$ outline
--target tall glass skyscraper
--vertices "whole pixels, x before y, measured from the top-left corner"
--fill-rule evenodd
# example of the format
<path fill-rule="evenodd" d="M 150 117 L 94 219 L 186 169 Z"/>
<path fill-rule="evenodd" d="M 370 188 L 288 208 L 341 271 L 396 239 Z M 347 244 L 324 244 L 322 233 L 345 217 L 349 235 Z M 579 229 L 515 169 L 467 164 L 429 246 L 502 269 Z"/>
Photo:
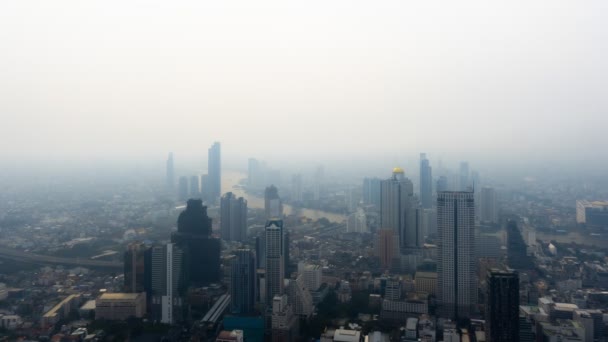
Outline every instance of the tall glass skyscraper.
<path fill-rule="evenodd" d="M 430 165 L 425 153 L 420 153 L 420 196 L 421 204 L 423 208 L 427 209 L 432 207 L 432 170 Z"/>
<path fill-rule="evenodd" d="M 242 197 L 237 198 L 232 192 L 227 192 L 222 198 L 220 204 L 221 219 L 220 223 L 222 240 L 230 241 L 244 241 L 247 236 L 247 201 Z"/>
<path fill-rule="evenodd" d="M 254 312 L 255 308 L 256 288 L 256 263 L 254 253 L 248 249 L 239 249 L 235 251 L 235 258 L 232 262 L 231 267 L 231 284 L 230 288 L 231 296 L 231 312 L 234 314 L 248 314 Z"/>
<path fill-rule="evenodd" d="M 393 176 L 389 179 L 381 182 L 380 229 L 391 229 L 396 231 L 399 237 L 399 244 L 400 248 L 420 248 L 423 240 L 418 228 L 416 216 L 416 209 L 413 197 L 413 185 L 411 181 L 404 176 L 404 172 L 401 168 L 393 168 Z"/>
<path fill-rule="evenodd" d="M 221 160 L 220 143 L 216 142 L 208 149 L 208 184 L 209 188 L 207 192 L 210 198 L 208 199 L 212 202 L 216 203 L 221 194 Z"/>
<path fill-rule="evenodd" d="M 474 192 L 463 191 L 465 192 L 438 192 L 437 205 L 438 252 L 438 274 L 437 297 L 441 312 L 445 317 L 456 318 L 469 317 L 477 301 L 477 283 L 475 273 L 475 213 Z"/>

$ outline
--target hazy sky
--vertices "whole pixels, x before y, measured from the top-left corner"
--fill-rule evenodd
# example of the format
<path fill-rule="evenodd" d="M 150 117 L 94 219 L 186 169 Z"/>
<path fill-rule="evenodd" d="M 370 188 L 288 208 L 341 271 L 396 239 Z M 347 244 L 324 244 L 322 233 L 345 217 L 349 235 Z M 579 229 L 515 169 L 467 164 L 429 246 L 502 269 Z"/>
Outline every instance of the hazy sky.
<path fill-rule="evenodd" d="M 608 127 L 608 1 L 531 1 L 250 1 L 108 1 L 17 0 L 0 2 L 0 153 L 4 158 L 18 156 L 49 159 L 155 157 L 164 160 L 168 151 L 181 155 L 204 155 L 213 140 L 222 141 L 224 156 L 239 157 L 256 156 L 270 160 L 297 156 L 310 159 L 335 156 L 363 158 L 377 153 L 395 159 L 425 151 L 432 157 L 471 159 L 492 156 L 499 158 L 607 159 L 605 131 Z"/>

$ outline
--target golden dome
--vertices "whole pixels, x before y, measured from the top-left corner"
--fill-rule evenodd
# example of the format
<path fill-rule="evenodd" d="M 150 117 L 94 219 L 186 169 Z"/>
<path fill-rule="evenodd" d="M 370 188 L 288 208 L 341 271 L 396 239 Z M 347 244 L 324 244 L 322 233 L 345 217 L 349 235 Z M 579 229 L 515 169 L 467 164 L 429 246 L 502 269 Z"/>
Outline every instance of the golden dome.
<path fill-rule="evenodd" d="M 404 174 L 404 170 L 403 169 L 399 167 L 395 167 L 394 169 L 393 167 L 393 174 L 397 173 L 402 174 Z"/>

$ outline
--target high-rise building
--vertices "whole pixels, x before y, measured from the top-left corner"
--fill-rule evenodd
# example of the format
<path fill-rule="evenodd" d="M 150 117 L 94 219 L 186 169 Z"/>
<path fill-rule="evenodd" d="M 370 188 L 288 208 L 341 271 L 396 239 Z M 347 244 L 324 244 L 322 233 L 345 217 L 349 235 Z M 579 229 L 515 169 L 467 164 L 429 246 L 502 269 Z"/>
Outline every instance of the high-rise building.
<path fill-rule="evenodd" d="M 428 160 L 425 153 L 420 153 L 420 198 L 421 204 L 423 208 L 432 208 L 432 170 Z"/>
<path fill-rule="evenodd" d="M 297 337 L 298 321 L 293 312 L 293 308 L 289 305 L 287 295 L 278 295 L 272 296 L 271 305 L 272 310 L 271 319 L 271 326 L 272 330 L 271 337 L 272 337 L 271 341 L 276 342 L 293 341 Z"/>
<path fill-rule="evenodd" d="M 461 191 L 466 191 L 471 186 L 469 178 L 469 166 L 468 162 L 464 161 L 460 163 L 459 183 L 459 187 Z"/>
<path fill-rule="evenodd" d="M 314 310 L 313 302 L 312 297 L 310 290 L 305 287 L 305 282 L 303 275 L 299 275 L 294 279 L 290 279 L 287 288 L 288 300 L 293 310 L 294 314 L 303 318 L 307 318 L 311 316 Z"/>
<path fill-rule="evenodd" d="M 405 177 L 403 169 L 396 167 L 393 171 L 393 176 L 389 179 L 381 182 L 381 199 L 380 222 L 380 228 L 385 229 L 393 229 L 398 233 L 399 239 L 399 245 L 401 249 L 416 248 L 422 247 L 423 238 L 419 231 L 419 226 L 417 225 L 415 205 L 413 195 L 413 185 L 411 181 Z"/>
<path fill-rule="evenodd" d="M 148 297 L 151 295 L 151 248 L 142 243 L 131 243 L 128 246 L 124 254 L 124 292 L 129 293 L 138 293 L 145 292 Z"/>
<path fill-rule="evenodd" d="M 486 316 L 486 340 L 490 342 L 519 342 L 519 280 L 517 272 L 494 269 L 490 269 L 487 273 L 486 283 L 487 287 L 486 308 L 485 312 Z"/>
<path fill-rule="evenodd" d="M 527 253 L 527 247 L 517 223 L 514 221 L 509 221 L 507 224 L 507 261 L 510 268 L 517 270 L 525 270 L 530 269 L 535 265 Z"/>
<path fill-rule="evenodd" d="M 443 315 L 452 318 L 469 317 L 477 301 L 477 283 L 475 275 L 475 208 L 473 192 L 438 192 L 437 205 L 438 251 L 438 273 L 437 300 Z"/>
<path fill-rule="evenodd" d="M 190 177 L 190 198 L 197 198 L 200 196 L 199 181 L 199 177 L 194 175 Z"/>
<path fill-rule="evenodd" d="M 317 265 L 307 264 L 301 261 L 298 265 L 298 273 L 303 277 L 304 285 L 309 291 L 314 291 L 318 290 L 322 283 L 322 270 L 321 266 Z"/>
<path fill-rule="evenodd" d="M 202 200 L 198 199 L 189 199 L 186 208 L 178 217 L 178 230 L 172 234 L 171 241 L 180 247 L 187 255 L 187 267 L 186 271 L 190 285 L 213 283 L 219 281 L 220 273 L 220 257 L 221 247 L 220 240 L 210 236 L 212 229 L 212 223 L 207 214 L 207 207 L 202 205 Z"/>
<path fill-rule="evenodd" d="M 324 167 L 321 165 L 319 165 L 316 170 L 314 175 L 313 184 L 313 199 L 316 201 L 320 200 L 321 197 L 322 187 L 324 180 Z"/>
<path fill-rule="evenodd" d="M 297 203 L 302 202 L 303 198 L 303 179 L 302 174 L 297 174 L 292 176 L 291 193 L 292 201 L 299 202 Z"/>
<path fill-rule="evenodd" d="M 221 194 L 221 162 L 220 143 L 216 142 L 208 149 L 208 167 L 209 189 L 208 193 L 210 198 L 208 199 L 212 202 L 216 203 Z"/>
<path fill-rule="evenodd" d="M 185 307 L 183 299 L 185 294 L 186 286 L 186 276 L 184 266 L 184 254 L 181 248 L 171 243 L 161 246 L 154 246 L 151 253 L 152 265 L 152 317 L 155 319 L 167 324 L 172 324 L 185 319 L 183 314 Z"/>
<path fill-rule="evenodd" d="M 399 241 L 398 236 L 396 231 L 392 229 L 380 229 L 377 234 L 377 238 L 375 247 L 376 255 L 379 259 L 382 270 L 390 270 L 397 266 L 400 262 L 399 255 Z"/>
<path fill-rule="evenodd" d="M 378 178 L 364 178 L 363 183 L 363 202 L 366 204 L 373 204 L 378 211 L 380 209 L 381 201 L 381 184 L 382 180 Z"/>
<path fill-rule="evenodd" d="M 181 201 L 186 201 L 188 198 L 188 178 L 185 176 L 180 176 L 178 186 L 178 199 Z"/>
<path fill-rule="evenodd" d="M 480 204 L 479 202 L 480 210 L 480 221 L 483 222 L 494 223 L 498 223 L 498 215 L 496 195 L 494 188 L 488 187 L 482 187 L 480 195 Z"/>
<path fill-rule="evenodd" d="M 258 188 L 263 186 L 264 179 L 263 166 L 261 162 L 254 158 L 249 158 L 248 163 L 248 186 L 252 188 Z"/>
<path fill-rule="evenodd" d="M 166 162 L 166 185 L 169 190 L 170 190 L 174 189 L 175 185 L 174 166 L 173 154 L 171 151 L 168 156 L 168 158 Z"/>
<path fill-rule="evenodd" d="M 265 209 L 266 217 L 268 220 L 276 218 L 282 218 L 283 211 L 283 207 L 282 202 L 278 194 L 278 189 L 273 184 L 265 189 Z"/>
<path fill-rule="evenodd" d="M 248 249 L 240 249 L 235 251 L 236 258 L 233 261 L 231 265 L 231 284 L 230 288 L 231 300 L 231 312 L 234 314 L 248 314 L 254 312 L 256 295 L 256 270 L 254 253 Z"/>
<path fill-rule="evenodd" d="M 365 213 L 362 208 L 357 208 L 357 211 L 351 214 L 347 218 L 347 227 L 346 231 L 350 233 L 368 233 L 369 231 L 367 224 L 367 218 Z"/>
<path fill-rule="evenodd" d="M 237 198 L 231 191 L 222 196 L 220 209 L 221 213 L 220 223 L 222 240 L 231 241 L 239 241 L 241 242 L 245 240 L 247 236 L 247 201 L 242 197 Z"/>
<path fill-rule="evenodd" d="M 448 178 L 445 176 L 440 176 L 437 181 L 436 187 L 436 191 L 439 192 L 443 192 L 448 191 Z"/>
<path fill-rule="evenodd" d="M 272 220 L 269 220 L 265 228 L 265 253 L 266 260 L 265 264 L 266 268 L 265 276 L 266 290 L 267 306 L 272 306 L 272 299 L 276 295 L 281 295 L 284 293 L 284 289 L 283 285 L 285 272 L 285 262 L 284 255 L 285 249 L 284 242 L 283 221 L 281 220 L 276 219 Z"/>

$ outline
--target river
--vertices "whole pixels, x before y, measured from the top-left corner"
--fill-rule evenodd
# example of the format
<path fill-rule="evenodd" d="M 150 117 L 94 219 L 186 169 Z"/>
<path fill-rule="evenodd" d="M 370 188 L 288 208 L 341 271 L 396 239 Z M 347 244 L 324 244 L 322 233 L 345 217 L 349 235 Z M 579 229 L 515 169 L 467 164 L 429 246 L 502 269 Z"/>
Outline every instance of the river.
<path fill-rule="evenodd" d="M 247 177 L 245 173 L 234 171 L 224 171 L 222 174 L 222 192 L 224 193 L 229 191 L 233 192 L 236 196 L 245 198 L 247 200 L 249 208 L 264 209 L 265 205 L 264 198 L 254 195 L 246 193 L 239 185 L 241 180 Z M 302 216 L 314 220 L 325 218 L 332 222 L 340 223 L 346 220 L 346 215 L 319 210 L 302 208 L 297 208 L 298 216 Z M 283 204 L 284 214 L 289 215 L 294 212 L 294 208 L 291 205 Z M 279 189 L 279 196 L 282 190 Z"/>

